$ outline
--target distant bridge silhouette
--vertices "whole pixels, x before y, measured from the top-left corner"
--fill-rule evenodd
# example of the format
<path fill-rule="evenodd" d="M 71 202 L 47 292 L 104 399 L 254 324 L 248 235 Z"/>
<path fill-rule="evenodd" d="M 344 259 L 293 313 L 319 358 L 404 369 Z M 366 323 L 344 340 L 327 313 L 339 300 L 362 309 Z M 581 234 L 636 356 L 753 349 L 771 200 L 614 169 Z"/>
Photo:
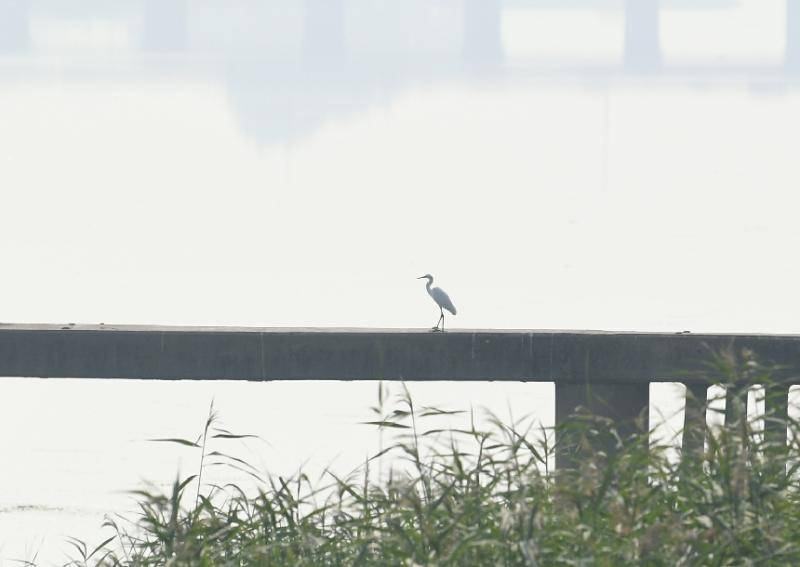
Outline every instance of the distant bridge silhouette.
<path fill-rule="evenodd" d="M 453 0 L 436 3 L 441 13 L 435 14 L 428 0 L 410 0 L 368 9 L 369 4 L 352 0 L 309 0 L 294 2 L 238 2 L 221 11 L 219 4 L 177 0 L 143 0 L 123 4 L 88 0 L 74 4 L 55 0 L 0 0 L 0 65 L 3 55 L 37 55 L 36 41 L 62 27 L 64 36 L 81 35 L 81 26 L 97 21 L 118 23 L 132 47 L 144 56 L 143 62 L 133 68 L 121 66 L 109 52 L 107 67 L 91 71 L 92 80 L 112 80 L 139 74 L 152 81 L 175 79 L 224 82 L 243 131 L 261 144 L 282 143 L 310 135 L 331 119 L 352 116 L 376 105 L 385 105 L 406 88 L 455 80 L 502 76 L 504 81 L 538 79 L 575 82 L 603 88 L 617 81 L 658 78 L 695 85 L 712 84 L 735 79 L 774 88 L 800 87 L 800 0 L 786 0 L 786 42 L 783 62 L 665 63 L 660 40 L 660 15 L 665 8 L 702 8 L 724 12 L 737 6 L 729 0 L 701 0 L 689 3 L 683 0 L 565 0 Z M 618 62 L 567 60 L 555 66 L 520 57 L 511 60 L 503 47 L 502 15 L 504 10 L 560 10 L 568 14 L 573 9 L 619 11 L 624 17 L 623 51 Z M 82 60 L 58 59 L 60 78 L 85 77 L 87 70 Z M 51 66 L 35 66 L 0 75 L 0 82 L 51 73 Z M 196 55 L 211 60 L 187 66 L 184 58 Z"/>

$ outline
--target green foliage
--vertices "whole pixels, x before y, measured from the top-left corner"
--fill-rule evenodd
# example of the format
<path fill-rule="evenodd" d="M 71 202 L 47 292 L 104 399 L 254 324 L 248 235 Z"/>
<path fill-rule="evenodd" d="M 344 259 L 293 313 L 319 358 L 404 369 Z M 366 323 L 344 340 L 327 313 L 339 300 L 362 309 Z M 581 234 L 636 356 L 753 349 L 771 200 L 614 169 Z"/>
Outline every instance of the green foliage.
<path fill-rule="evenodd" d="M 797 441 L 762 435 L 760 422 L 749 421 L 741 410 L 725 426 L 706 429 L 706 448 L 670 460 L 666 447 L 649 443 L 647 430 L 622 438 L 611 421 L 583 414 L 554 432 L 532 426 L 528 418 L 505 422 L 491 415 L 486 428 L 477 428 L 472 414 L 416 407 L 407 389 L 392 397 L 382 384 L 370 423 L 389 443 L 357 472 L 343 478 L 330 470 L 317 485 L 301 472 L 292 478 L 275 477 L 263 480 L 246 461 L 218 450 L 217 446 L 241 437 L 219 428 L 213 407 L 198 440 L 164 439 L 200 452 L 197 474 L 176 481 L 168 495 L 139 491 L 139 516 L 127 530 L 109 519 L 113 537 L 95 548 L 73 539 L 78 555 L 72 565 L 176 566 L 315 565 L 671 565 L 800 565 L 800 513 L 795 465 L 790 459 L 788 475 L 784 463 L 798 451 Z M 770 373 L 761 369 L 747 353 L 743 359 L 729 354 L 716 357 L 707 377 L 729 384 L 739 408 L 747 385 L 770 383 Z M 237 485 L 205 486 L 201 477 L 210 460 L 252 473 L 256 487 L 250 494 Z M 572 468 L 550 471 L 554 452 L 568 446 L 579 450 L 570 457 Z M 786 416 L 766 415 L 786 427 L 797 426 Z M 468 427 L 440 426 L 450 416 Z M 196 481 L 198 490 L 189 496 L 184 493 Z M 388 464 L 386 475 L 376 472 Z M 554 436 L 562 445 L 553 447 Z"/>

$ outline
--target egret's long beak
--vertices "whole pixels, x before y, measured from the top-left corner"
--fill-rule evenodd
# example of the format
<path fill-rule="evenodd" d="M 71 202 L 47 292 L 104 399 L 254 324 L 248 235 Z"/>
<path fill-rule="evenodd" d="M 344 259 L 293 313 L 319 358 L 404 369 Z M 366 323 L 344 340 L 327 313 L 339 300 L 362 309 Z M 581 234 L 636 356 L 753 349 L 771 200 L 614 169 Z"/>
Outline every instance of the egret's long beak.
<path fill-rule="evenodd" d="M 417 278 L 415 279 L 425 279 L 425 276 L 421 276 Z"/>

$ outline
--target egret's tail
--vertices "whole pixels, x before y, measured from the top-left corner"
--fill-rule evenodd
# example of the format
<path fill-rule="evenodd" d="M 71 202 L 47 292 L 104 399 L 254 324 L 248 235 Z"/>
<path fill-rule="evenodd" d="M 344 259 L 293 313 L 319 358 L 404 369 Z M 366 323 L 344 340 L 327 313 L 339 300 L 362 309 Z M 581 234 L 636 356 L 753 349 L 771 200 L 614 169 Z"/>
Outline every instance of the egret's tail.
<path fill-rule="evenodd" d="M 449 311 L 452 315 L 456 315 L 457 314 L 457 310 L 456 307 L 451 305 L 452 306 L 445 306 L 445 309 Z"/>

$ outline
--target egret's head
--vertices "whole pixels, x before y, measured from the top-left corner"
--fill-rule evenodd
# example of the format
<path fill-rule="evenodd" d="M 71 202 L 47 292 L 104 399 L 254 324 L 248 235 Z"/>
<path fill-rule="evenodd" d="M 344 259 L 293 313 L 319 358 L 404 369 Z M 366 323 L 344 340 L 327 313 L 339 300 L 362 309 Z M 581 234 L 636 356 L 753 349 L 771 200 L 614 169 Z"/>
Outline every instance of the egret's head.
<path fill-rule="evenodd" d="M 428 279 L 431 283 L 433 280 L 433 276 L 429 274 L 428 274 L 421 276 L 416 279 Z"/>

